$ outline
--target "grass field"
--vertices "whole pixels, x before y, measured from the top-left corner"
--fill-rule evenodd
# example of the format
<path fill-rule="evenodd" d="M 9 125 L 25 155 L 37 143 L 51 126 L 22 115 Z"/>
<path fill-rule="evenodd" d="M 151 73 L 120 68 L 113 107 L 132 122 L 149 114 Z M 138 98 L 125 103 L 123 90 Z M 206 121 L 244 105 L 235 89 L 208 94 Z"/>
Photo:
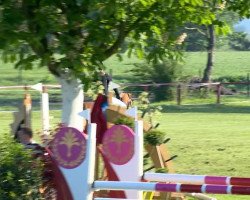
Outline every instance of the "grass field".
<path fill-rule="evenodd" d="M 155 120 L 160 123 L 159 129 L 163 130 L 171 140 L 168 144 L 169 151 L 173 155 L 179 155 L 174 161 L 175 168 L 178 173 L 197 174 L 221 175 L 228 176 L 242 176 L 249 177 L 250 171 L 249 143 L 250 139 L 249 135 L 250 131 L 249 120 L 250 122 L 250 103 L 248 106 L 234 105 L 235 106 L 227 105 L 216 106 L 214 105 L 177 106 L 167 106 L 163 103 L 163 112 L 162 116 L 157 116 Z M 245 200 L 250 199 L 250 197 L 238 196 L 220 196 L 216 195 L 217 199 L 224 200 L 228 199 L 233 200 Z"/>
<path fill-rule="evenodd" d="M 167 144 L 171 155 L 179 155 L 173 162 L 177 173 L 200 174 L 236 176 L 250 176 L 250 155 L 249 151 L 250 137 L 250 99 L 244 98 L 223 97 L 223 105 L 215 105 L 215 95 L 208 99 L 185 99 L 182 106 L 176 106 L 174 102 L 162 102 L 151 104 L 154 106 L 163 106 L 162 114 L 154 116 L 154 121 L 160 123 L 159 129 L 165 132 L 167 137 L 172 138 Z M 216 52 L 216 64 L 213 77 L 232 75 L 243 76 L 250 72 L 250 61 L 249 63 L 250 52 Z M 121 63 L 114 57 L 105 63 L 109 70 L 112 69 L 114 79 L 118 82 L 128 82 L 135 81 L 131 75 L 127 71 L 132 67 L 134 63 L 141 62 L 134 58 L 125 60 Z M 186 75 L 198 76 L 206 61 L 206 57 L 205 53 L 188 53 L 186 56 L 186 63 L 183 67 L 184 73 Z M 0 110 L 16 110 L 16 106 L 21 103 L 23 95 L 23 91 L 16 91 L 12 93 L 8 91 L 4 92 L 0 92 Z M 56 83 L 54 79 L 44 68 L 33 71 L 22 72 L 23 83 L 32 84 L 42 81 L 46 83 Z M 21 84 L 20 79 L 18 83 L 18 71 L 14 71 L 10 65 L 0 63 L 0 85 L 14 85 Z M 9 131 L 9 124 L 13 121 L 12 112 L 0 112 L 0 135 Z M 41 126 L 40 111 L 32 112 L 33 128 L 35 132 L 39 132 Z M 222 200 L 250 200 L 249 196 L 245 196 L 216 195 L 217 199 Z M 51 111 L 51 122 L 53 126 L 60 121 L 60 111 Z M 34 92 L 35 106 L 35 110 L 39 110 L 39 94 Z"/>
<path fill-rule="evenodd" d="M 217 78 L 223 76 L 247 76 L 247 73 L 250 73 L 250 64 L 249 60 L 250 56 L 250 51 L 243 52 L 237 51 L 238 52 L 232 51 L 227 51 L 225 52 L 215 52 L 215 59 L 214 68 L 212 72 L 212 78 Z M 183 74 L 186 75 L 194 76 L 198 76 L 202 73 L 207 60 L 205 52 L 190 52 L 185 55 L 185 60 L 186 64 L 184 64 L 183 69 Z"/>
<path fill-rule="evenodd" d="M 238 76 L 247 76 L 247 73 L 250 73 L 250 61 L 249 63 L 250 52 L 245 51 L 245 52 L 226 51 L 224 52 L 215 52 L 215 64 L 212 77 L 217 78 L 221 76 L 227 76 L 231 75 Z M 34 70 L 21 71 L 14 69 L 14 64 L 5 64 L 0 59 L 0 85 L 35 84 L 39 82 L 48 83 L 57 83 L 53 76 L 48 73 L 47 69 L 34 67 Z M 134 57 L 128 59 L 125 54 L 121 63 L 116 56 L 111 57 L 111 58 L 104 62 L 108 72 L 112 69 L 113 78 L 120 83 L 127 82 L 136 81 L 132 76 L 132 74 L 128 71 L 133 68 L 134 63 L 144 62 Z M 184 54 L 184 62 L 182 68 L 183 71 L 182 76 L 195 76 L 197 77 L 201 75 L 206 64 L 206 52 L 189 52 Z"/>

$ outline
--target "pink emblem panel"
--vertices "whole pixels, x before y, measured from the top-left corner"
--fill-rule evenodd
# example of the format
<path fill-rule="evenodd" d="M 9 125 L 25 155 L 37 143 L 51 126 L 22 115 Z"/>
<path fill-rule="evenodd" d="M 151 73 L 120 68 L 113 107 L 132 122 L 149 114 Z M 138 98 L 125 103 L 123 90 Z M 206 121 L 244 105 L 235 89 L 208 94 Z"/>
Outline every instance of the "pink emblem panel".
<path fill-rule="evenodd" d="M 59 165 L 64 168 L 70 169 L 78 167 L 84 160 L 86 153 L 86 140 L 85 135 L 76 129 L 71 127 L 62 127 L 56 134 L 52 142 L 52 148 L 53 156 Z"/>
<path fill-rule="evenodd" d="M 134 133 L 132 129 L 124 125 L 115 125 L 108 129 L 105 133 L 103 139 L 103 152 L 110 162 L 117 165 L 123 165 L 130 161 L 134 154 Z"/>

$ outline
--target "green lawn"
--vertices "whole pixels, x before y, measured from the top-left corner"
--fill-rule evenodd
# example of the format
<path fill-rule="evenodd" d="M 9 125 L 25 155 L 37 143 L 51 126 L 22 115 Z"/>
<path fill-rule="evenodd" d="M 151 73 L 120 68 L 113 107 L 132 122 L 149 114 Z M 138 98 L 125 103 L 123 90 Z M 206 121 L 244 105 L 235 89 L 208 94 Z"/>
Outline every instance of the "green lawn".
<path fill-rule="evenodd" d="M 223 52 L 215 52 L 215 59 L 214 68 L 212 72 L 212 78 L 217 78 L 221 76 L 247 76 L 247 73 L 250 73 L 250 51 L 241 52 L 239 51 L 227 51 Z M 207 58 L 205 52 L 190 52 L 185 55 L 185 63 L 183 67 L 183 75 L 195 76 L 198 77 L 202 75 L 204 67 L 206 66 L 206 62 Z"/>
<path fill-rule="evenodd" d="M 0 132 L 0 139 L 2 135 L 6 133 L 10 133 L 10 125 L 13 121 L 14 117 L 13 116 L 13 112 L 6 111 L 8 112 L 0 112 L 0 123 L 1 127 Z M 32 114 L 32 127 L 36 141 L 38 141 L 40 140 L 39 135 L 41 133 L 42 123 L 41 116 L 41 112 L 39 111 L 33 111 Z M 60 124 L 60 111 L 50 111 L 50 121 L 51 127 L 52 129 L 56 127 L 59 122 Z M 17 112 L 17 109 L 16 110 Z"/>
<path fill-rule="evenodd" d="M 177 154 L 178 156 L 175 162 L 177 172 L 182 173 L 219 175 L 238 176 L 249 176 L 250 172 L 250 165 L 249 148 L 250 136 L 249 138 L 250 128 L 249 124 L 250 118 L 250 108 L 249 106 L 246 112 L 239 112 L 229 107 L 222 113 L 220 108 L 213 108 L 213 106 L 201 106 L 197 105 L 189 109 L 188 106 L 180 106 L 184 109 L 171 109 L 171 107 L 164 109 L 166 113 L 156 117 L 156 120 L 161 124 L 159 128 L 165 132 L 167 137 L 171 137 L 171 141 L 168 145 L 172 154 Z M 213 112 L 209 112 L 210 109 Z"/>
<path fill-rule="evenodd" d="M 219 106 L 213 105 L 201 105 L 171 106 L 167 106 L 163 102 L 163 114 L 156 116 L 155 120 L 161 124 L 158 128 L 166 133 L 166 137 L 171 137 L 171 141 L 167 144 L 171 155 L 179 155 L 174 161 L 175 170 L 178 173 L 212 175 L 237 176 L 250 177 L 250 158 L 249 154 L 250 132 L 250 128 L 249 124 L 250 118 L 250 104 L 242 106 L 240 105 L 223 105 Z M 250 199 L 250 196 L 240 196 L 214 195 L 220 200 L 245 200 Z"/>
<path fill-rule="evenodd" d="M 217 78 L 223 76 L 247 76 L 247 73 L 250 73 L 250 51 L 241 52 L 237 51 L 227 51 L 223 52 L 215 52 L 215 59 L 214 68 L 212 74 L 212 78 Z M 135 58 L 127 58 L 124 54 L 124 58 L 122 62 L 119 62 L 119 59 L 115 56 L 108 60 L 104 63 L 109 70 L 111 69 L 114 75 L 114 79 L 120 82 L 126 82 L 137 81 L 132 78 L 130 73 L 127 72 L 132 68 L 134 63 L 144 62 Z M 206 64 L 207 56 L 206 52 L 188 52 L 184 54 L 184 62 L 182 65 L 182 71 L 183 69 L 182 75 L 185 76 L 198 77 L 202 76 L 203 71 Z M 126 76 L 123 75 L 126 74 Z"/>

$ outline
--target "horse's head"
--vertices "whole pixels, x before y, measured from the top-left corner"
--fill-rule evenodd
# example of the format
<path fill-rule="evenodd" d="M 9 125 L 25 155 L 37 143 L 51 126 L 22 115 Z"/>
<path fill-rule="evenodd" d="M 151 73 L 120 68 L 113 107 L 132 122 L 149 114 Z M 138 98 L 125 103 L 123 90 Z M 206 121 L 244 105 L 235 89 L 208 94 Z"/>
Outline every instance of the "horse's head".
<path fill-rule="evenodd" d="M 132 94 L 130 93 L 124 93 L 124 92 L 120 94 L 120 98 L 122 102 L 124 102 L 127 106 L 128 107 L 132 106 Z"/>

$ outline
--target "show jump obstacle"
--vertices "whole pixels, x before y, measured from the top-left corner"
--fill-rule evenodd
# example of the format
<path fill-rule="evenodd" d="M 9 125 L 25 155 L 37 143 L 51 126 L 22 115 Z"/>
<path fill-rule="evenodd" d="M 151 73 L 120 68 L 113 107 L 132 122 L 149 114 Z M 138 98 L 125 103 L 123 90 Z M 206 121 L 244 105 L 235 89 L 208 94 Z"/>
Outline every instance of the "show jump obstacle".
<path fill-rule="evenodd" d="M 143 173 L 143 126 L 142 121 L 135 121 L 135 129 L 134 131 L 124 125 L 115 125 L 106 131 L 103 138 L 103 147 L 101 152 L 109 173 L 112 173 L 115 181 L 94 181 L 96 145 L 96 124 L 88 124 L 87 135 L 73 128 L 69 127 L 62 128 L 55 136 L 52 142 L 52 156 L 56 161 L 66 180 L 72 194 L 73 200 L 107 199 L 109 198 L 94 197 L 94 191 L 103 190 L 113 191 L 114 190 L 125 191 L 124 197 L 118 199 L 143 199 L 143 191 L 177 192 L 192 193 L 235 194 L 250 195 L 250 178 L 225 177 L 211 176 L 187 175 L 175 174 Z M 148 182 L 150 181 L 161 181 L 159 182 Z"/>
<path fill-rule="evenodd" d="M 96 103 L 99 107 L 94 106 L 90 117 L 90 110 L 86 110 L 82 113 L 89 122 L 85 134 L 72 127 L 63 127 L 56 133 L 47 150 L 49 156 L 54 164 L 53 170 L 56 175 L 58 184 L 57 191 L 57 200 L 87 200 L 94 199 L 98 200 L 105 199 L 148 199 L 143 196 L 143 191 L 191 193 L 233 194 L 246 195 L 250 195 L 250 178 L 212 176 L 156 173 L 143 173 L 143 131 L 151 127 L 146 123 L 137 120 L 136 111 L 129 113 L 124 107 L 108 105 L 108 109 L 102 106 L 106 105 L 102 96 Z M 30 121 L 31 100 L 30 96 L 26 95 L 24 101 L 24 110 L 15 116 L 15 121 L 12 125 L 12 131 L 16 132 L 18 126 L 22 123 L 29 127 Z M 48 94 L 41 84 L 30 87 L 42 92 L 41 105 L 43 124 L 43 134 L 48 134 L 49 123 L 48 118 Z M 131 116 L 135 119 L 135 126 L 134 130 L 124 125 L 112 125 L 101 127 L 99 122 L 106 122 L 103 116 L 102 109 L 106 109 L 106 116 L 107 122 L 112 124 L 115 118 L 120 115 L 125 117 L 124 113 Z M 104 162 L 104 167 L 107 171 L 107 180 L 101 181 L 95 179 L 97 172 L 96 168 L 97 158 L 96 154 L 100 154 Z M 153 160 L 160 168 L 161 166 L 169 168 L 165 162 L 166 158 L 158 147 L 152 150 L 162 153 L 157 153 Z M 96 117 L 98 117 L 97 123 L 89 123 Z M 103 190 L 107 191 L 106 194 L 98 192 Z M 101 144 L 99 135 L 101 132 Z M 213 198 L 203 198 L 207 200 Z"/>

